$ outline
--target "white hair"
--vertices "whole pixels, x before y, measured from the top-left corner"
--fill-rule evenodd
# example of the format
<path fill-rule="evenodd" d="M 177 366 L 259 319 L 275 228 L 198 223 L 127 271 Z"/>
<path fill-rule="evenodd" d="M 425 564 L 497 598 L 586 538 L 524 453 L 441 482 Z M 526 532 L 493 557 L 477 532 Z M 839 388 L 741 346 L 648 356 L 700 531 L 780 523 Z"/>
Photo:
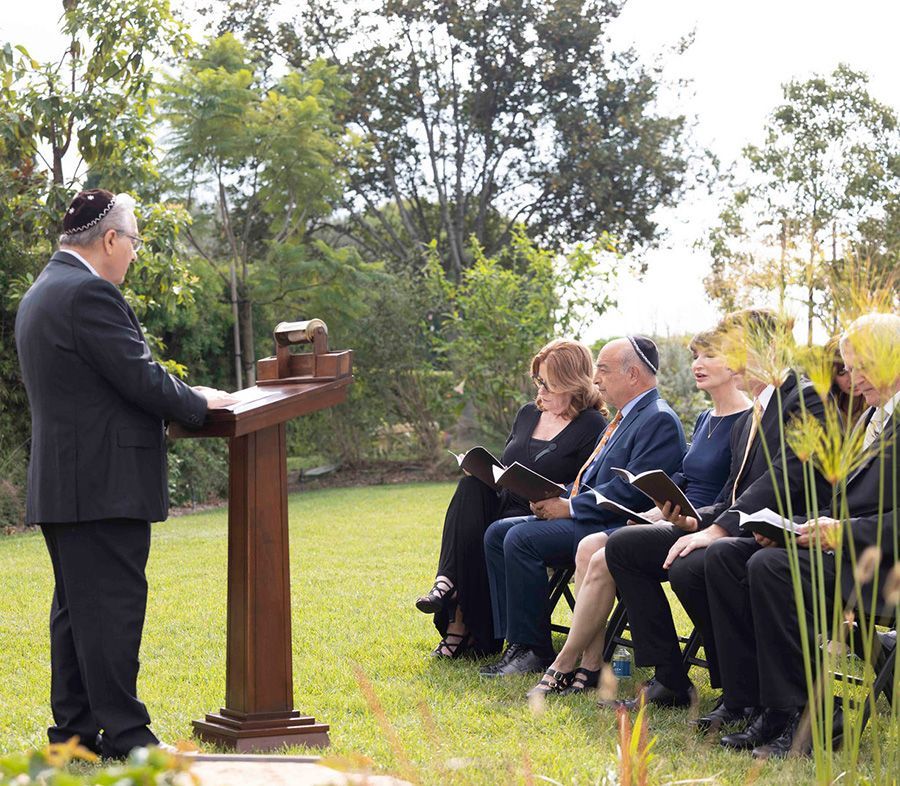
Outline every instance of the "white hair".
<path fill-rule="evenodd" d="M 123 193 L 115 196 L 115 203 L 108 213 L 94 226 L 81 232 L 61 235 L 58 240 L 60 246 L 67 246 L 84 248 L 93 245 L 96 241 L 104 236 L 106 232 L 112 229 L 121 232 L 128 230 L 127 221 L 127 216 L 133 216 L 136 205 L 134 198 L 128 194 Z"/>
<path fill-rule="evenodd" d="M 848 346 L 852 346 L 854 336 L 862 333 L 867 334 L 893 342 L 895 346 L 900 343 L 900 316 L 890 313 L 871 313 L 860 316 L 852 322 L 842 334 L 839 341 L 839 346 L 842 357 L 845 357 L 845 353 Z"/>

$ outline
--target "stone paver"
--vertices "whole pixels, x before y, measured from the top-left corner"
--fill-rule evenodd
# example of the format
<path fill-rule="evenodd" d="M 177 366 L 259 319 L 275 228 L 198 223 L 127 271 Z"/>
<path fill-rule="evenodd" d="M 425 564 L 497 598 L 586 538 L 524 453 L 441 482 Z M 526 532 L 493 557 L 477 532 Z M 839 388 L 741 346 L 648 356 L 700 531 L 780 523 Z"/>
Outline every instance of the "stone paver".
<path fill-rule="evenodd" d="M 265 757 L 265 760 L 253 761 L 241 756 L 239 760 L 227 761 L 193 761 L 189 771 L 197 776 L 202 786 L 410 786 L 407 782 L 388 776 L 345 773 L 312 762 L 283 761 L 273 761 L 273 757 Z"/>

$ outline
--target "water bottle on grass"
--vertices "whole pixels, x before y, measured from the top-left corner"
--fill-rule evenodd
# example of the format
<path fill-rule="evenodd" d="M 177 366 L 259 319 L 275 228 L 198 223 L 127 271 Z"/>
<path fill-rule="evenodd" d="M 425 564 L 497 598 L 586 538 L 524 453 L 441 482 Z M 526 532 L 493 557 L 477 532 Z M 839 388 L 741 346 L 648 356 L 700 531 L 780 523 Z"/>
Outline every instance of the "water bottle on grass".
<path fill-rule="evenodd" d="M 620 644 L 615 650 L 611 661 L 613 673 L 617 679 L 631 678 L 632 673 L 632 655 L 630 649 Z"/>

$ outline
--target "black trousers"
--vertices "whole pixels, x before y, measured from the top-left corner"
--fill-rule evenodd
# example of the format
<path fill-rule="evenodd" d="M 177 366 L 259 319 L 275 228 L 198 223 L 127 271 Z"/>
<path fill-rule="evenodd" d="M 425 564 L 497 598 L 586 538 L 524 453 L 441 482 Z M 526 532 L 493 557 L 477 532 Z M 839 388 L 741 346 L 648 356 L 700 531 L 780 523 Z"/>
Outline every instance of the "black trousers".
<path fill-rule="evenodd" d="M 704 549 L 699 549 L 679 558 L 665 571 L 662 566 L 670 549 L 685 533 L 670 524 L 627 526 L 613 533 L 606 544 L 606 561 L 627 609 L 635 654 L 635 661 L 639 666 L 655 666 L 656 679 L 671 690 L 684 690 L 689 686 L 688 667 L 684 665 L 677 631 L 662 583 L 668 580 L 702 638 L 710 673 L 710 682 L 713 687 L 721 686 L 719 666 L 707 593 L 704 568 Z"/>
<path fill-rule="evenodd" d="M 147 599 L 146 565 L 150 546 L 150 523 L 125 519 L 41 525 L 53 567 L 55 582 L 50 619 L 51 653 L 51 701 L 54 723 L 47 731 L 51 742 L 62 742 L 77 734 L 91 748 L 102 731 L 101 753 L 110 756 L 125 756 L 132 747 L 159 742 L 149 729 L 150 718 L 145 706 L 136 698 L 136 685 L 139 668 L 139 653 Z"/>
<path fill-rule="evenodd" d="M 706 581 L 716 643 L 721 659 L 720 667 L 724 702 L 730 708 L 761 706 L 758 673 L 757 644 L 753 621 L 749 580 L 749 562 L 762 548 L 753 538 L 730 537 L 717 540 L 706 549 Z M 779 602 L 793 604 L 792 598 L 786 595 L 779 598 Z"/>
<path fill-rule="evenodd" d="M 807 705 L 808 696 L 798 613 L 795 601 L 788 553 L 785 549 L 772 547 L 759 550 L 748 562 L 750 596 L 757 650 L 759 693 L 761 706 L 779 708 L 792 708 Z M 818 646 L 815 635 L 812 602 L 812 573 L 814 568 L 808 551 L 801 549 L 798 556 L 800 582 L 802 587 L 808 640 L 811 654 L 815 660 L 812 673 L 821 672 Z M 833 555 L 822 554 L 826 610 L 825 632 L 831 630 L 831 616 L 835 599 L 841 602 L 840 590 L 836 586 L 835 559 Z M 843 570 L 851 570 L 845 564 Z"/>
<path fill-rule="evenodd" d="M 502 647 L 502 638 L 495 638 L 489 585 L 483 543 L 485 531 L 492 522 L 504 516 L 529 512 L 520 504 L 505 495 L 500 495 L 475 477 L 467 476 L 460 480 L 445 516 L 437 575 L 444 575 L 453 582 L 457 594 L 456 602 L 461 609 L 467 630 L 474 639 L 476 651 L 486 654 L 498 653 Z M 434 624 L 442 636 L 446 636 L 454 608 L 450 605 L 434 615 Z"/>

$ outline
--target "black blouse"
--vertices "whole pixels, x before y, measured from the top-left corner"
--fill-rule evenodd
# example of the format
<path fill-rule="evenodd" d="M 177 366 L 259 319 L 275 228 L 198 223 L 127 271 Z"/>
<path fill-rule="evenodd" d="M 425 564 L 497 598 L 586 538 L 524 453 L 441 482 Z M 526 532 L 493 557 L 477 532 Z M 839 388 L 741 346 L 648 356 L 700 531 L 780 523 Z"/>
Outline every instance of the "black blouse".
<path fill-rule="evenodd" d="M 597 409 L 584 410 L 551 440 L 539 440 L 531 437 L 542 413 L 532 401 L 524 405 L 518 412 L 501 457 L 502 462 L 506 467 L 516 461 L 556 482 L 564 484 L 571 482 L 591 453 L 608 422 Z M 501 493 L 501 517 L 530 514 L 528 501 L 503 489 Z"/>

